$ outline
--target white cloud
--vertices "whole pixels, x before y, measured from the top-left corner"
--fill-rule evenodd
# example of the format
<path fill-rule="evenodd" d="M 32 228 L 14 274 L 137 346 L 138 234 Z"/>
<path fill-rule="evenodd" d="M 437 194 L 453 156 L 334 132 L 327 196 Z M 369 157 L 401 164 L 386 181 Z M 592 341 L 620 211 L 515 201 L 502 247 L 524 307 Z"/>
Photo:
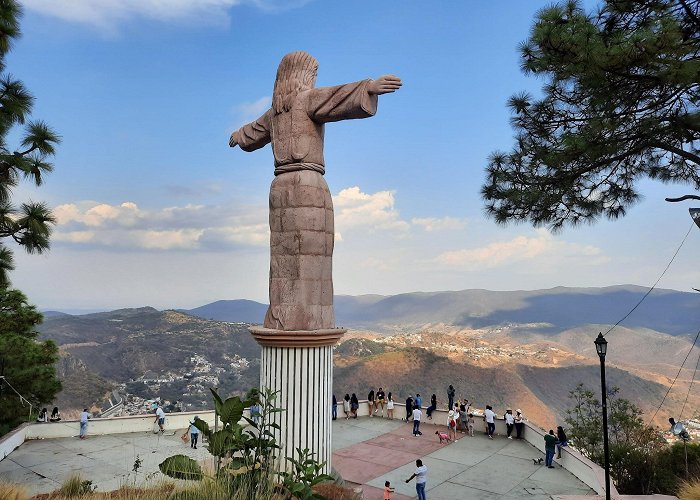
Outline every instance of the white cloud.
<path fill-rule="evenodd" d="M 269 234 L 264 207 L 247 207 L 190 205 L 149 210 L 142 209 L 131 201 L 116 205 L 92 202 L 83 202 L 76 204 L 63 204 L 54 209 L 58 222 L 52 241 L 81 246 L 101 247 L 117 250 L 207 250 L 229 249 L 244 246 L 263 246 L 269 242 Z"/>
<path fill-rule="evenodd" d="M 68 21 L 91 25 L 101 28 L 114 28 L 118 23 L 134 18 L 144 18 L 167 22 L 192 18 L 205 21 L 209 23 L 228 24 L 229 20 L 227 9 L 238 4 L 242 1 L 240 0 L 81 0 L 22 0 L 25 7 L 34 11 Z"/>
<path fill-rule="evenodd" d="M 257 118 L 270 108 L 272 100 L 271 96 L 264 96 L 253 102 L 245 102 L 236 106 L 236 110 L 246 122 Z"/>
<path fill-rule="evenodd" d="M 161 22 L 186 21 L 190 23 L 201 23 L 228 26 L 230 20 L 229 9 L 240 4 L 250 4 L 266 11 L 280 11 L 298 7 L 306 3 L 306 0 L 286 1 L 264 0 L 22 0 L 23 5 L 28 9 L 47 15 L 60 18 L 67 21 L 90 25 L 110 31 L 114 30 L 119 23 L 136 18 L 153 19 Z"/>
<path fill-rule="evenodd" d="M 373 194 L 368 194 L 361 191 L 359 187 L 355 186 L 341 190 L 333 199 L 335 210 L 335 221 L 336 229 L 341 235 L 344 231 L 360 227 L 366 228 L 372 231 L 376 230 L 387 231 L 397 236 L 405 236 L 410 229 L 410 224 L 400 218 L 398 210 L 394 208 L 395 200 L 395 191 L 380 191 Z"/>
<path fill-rule="evenodd" d="M 430 261 L 441 266 L 473 270 L 500 267 L 515 263 L 545 258 L 550 259 L 562 259 L 582 257 L 592 263 L 601 263 L 607 261 L 601 250 L 595 246 L 572 243 L 556 239 L 553 235 L 542 228 L 537 231 L 535 237 L 519 236 L 507 241 L 494 242 L 482 247 L 447 251 L 442 253 Z"/>

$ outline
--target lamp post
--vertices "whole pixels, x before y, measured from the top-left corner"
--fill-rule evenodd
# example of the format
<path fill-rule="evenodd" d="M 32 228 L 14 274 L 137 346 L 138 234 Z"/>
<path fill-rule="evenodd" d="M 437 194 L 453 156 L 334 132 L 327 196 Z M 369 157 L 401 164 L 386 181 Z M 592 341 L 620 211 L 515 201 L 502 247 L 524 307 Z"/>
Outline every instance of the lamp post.
<path fill-rule="evenodd" d="M 607 351 L 607 342 L 600 331 L 599 334 L 595 341 L 594 341 L 597 353 L 600 359 L 601 373 L 601 392 L 602 400 L 603 422 L 604 465 L 605 471 L 605 484 L 606 500 L 611 500 L 610 491 L 609 458 L 608 434 L 607 411 L 607 395 L 605 373 L 605 359 Z"/>

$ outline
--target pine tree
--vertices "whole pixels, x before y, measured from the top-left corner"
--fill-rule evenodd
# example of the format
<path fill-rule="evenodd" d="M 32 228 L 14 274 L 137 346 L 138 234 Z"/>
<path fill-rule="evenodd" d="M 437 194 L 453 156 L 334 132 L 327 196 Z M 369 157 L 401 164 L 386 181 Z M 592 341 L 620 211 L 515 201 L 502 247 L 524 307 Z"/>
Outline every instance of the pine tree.
<path fill-rule="evenodd" d="M 46 160 L 55 153 L 54 147 L 59 141 L 58 135 L 43 121 L 27 121 L 30 115 L 34 99 L 22 83 L 6 72 L 6 57 L 12 47 L 12 42 L 20 36 L 19 19 L 22 13 L 19 3 L 14 0 L 0 0 L 0 239 L 10 238 L 29 253 L 41 253 L 49 248 L 49 238 L 55 219 L 47 205 L 33 202 L 23 203 L 18 207 L 12 203 L 12 189 L 23 179 L 30 179 L 38 186 L 42 184 L 44 174 L 51 171 L 54 166 Z M 11 250 L 0 241 L 0 287 L 7 287 L 9 283 L 8 272 L 14 268 Z M 7 136 L 16 125 L 25 125 L 18 149 L 11 148 L 7 142 Z"/>
<path fill-rule="evenodd" d="M 700 154 L 697 142 L 700 138 L 700 0 L 606 0 L 596 13 L 587 14 L 575 0 L 545 8 L 538 13 L 529 38 L 520 48 L 523 72 L 545 78 L 542 99 L 536 99 L 526 93 L 515 95 L 509 100 L 515 132 L 515 146 L 510 153 L 494 152 L 489 159 L 486 182 L 481 191 L 488 212 L 497 222 L 524 221 L 556 230 L 568 225 L 594 221 L 602 216 L 612 219 L 624 216 L 628 208 L 638 200 L 637 184 L 644 178 L 689 185 L 700 190 Z"/>
<path fill-rule="evenodd" d="M 37 341 L 38 333 L 35 328 L 43 320 L 42 316 L 33 305 L 28 304 L 27 299 L 22 292 L 16 290 L 0 289 L 0 378 L 0 431 L 1 435 L 28 418 L 32 409 L 34 418 L 42 404 L 50 403 L 61 389 L 61 384 L 56 377 L 55 364 L 58 359 L 58 348 L 52 340 L 41 342 Z"/>

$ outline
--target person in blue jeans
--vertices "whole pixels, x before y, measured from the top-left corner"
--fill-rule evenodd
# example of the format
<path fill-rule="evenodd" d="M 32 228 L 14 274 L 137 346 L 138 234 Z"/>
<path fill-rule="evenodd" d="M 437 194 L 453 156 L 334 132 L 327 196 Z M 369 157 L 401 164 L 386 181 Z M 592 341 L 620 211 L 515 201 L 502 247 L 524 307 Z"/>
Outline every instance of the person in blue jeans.
<path fill-rule="evenodd" d="M 195 416 L 193 421 L 189 423 L 191 424 L 189 429 L 191 441 L 191 448 L 196 449 L 197 449 L 198 438 L 200 432 L 198 428 L 196 427 L 195 422 L 199 420 L 199 416 Z"/>
<path fill-rule="evenodd" d="M 427 479 L 427 467 L 423 465 L 422 461 L 419 458 L 416 462 L 416 469 L 412 476 L 405 481 L 406 483 L 410 482 L 414 478 L 416 478 L 416 489 L 418 500 L 426 500 L 425 490 Z"/>
<path fill-rule="evenodd" d="M 422 432 L 420 430 L 420 425 L 422 416 L 422 412 L 419 406 L 415 404 L 413 411 L 413 433 L 414 437 L 422 436 Z"/>
<path fill-rule="evenodd" d="M 552 464 L 554 455 L 555 454 L 557 438 L 554 434 L 554 431 L 550 429 L 548 434 L 544 435 L 545 447 L 545 465 L 549 468 L 555 468 Z"/>

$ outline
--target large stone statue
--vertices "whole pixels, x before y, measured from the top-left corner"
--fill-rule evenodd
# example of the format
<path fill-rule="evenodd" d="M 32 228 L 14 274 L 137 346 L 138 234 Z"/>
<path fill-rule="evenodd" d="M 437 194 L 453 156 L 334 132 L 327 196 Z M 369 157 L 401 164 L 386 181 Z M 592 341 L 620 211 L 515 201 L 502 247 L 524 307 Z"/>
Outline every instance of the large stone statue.
<path fill-rule="evenodd" d="M 245 151 L 253 151 L 271 143 L 275 162 L 275 170 L 269 198 L 270 209 L 271 251 L 269 289 L 270 304 L 262 327 L 250 327 L 251 334 L 262 345 L 260 383 L 261 390 L 270 389 L 277 394 L 275 404 L 287 410 L 273 415 L 274 423 L 279 426 L 274 432 L 284 457 L 295 458 L 294 449 L 309 449 L 319 462 L 325 462 L 326 472 L 330 472 L 332 447 L 330 404 L 332 400 L 332 348 L 346 331 L 335 327 L 333 307 L 332 258 L 334 242 L 334 220 L 331 196 L 324 178 L 323 142 L 325 122 L 374 116 L 377 108 L 377 95 L 393 92 L 401 86 L 400 79 L 389 75 L 333 87 L 314 88 L 319 63 L 306 52 L 295 52 L 284 56 L 278 68 L 271 108 L 258 119 L 233 133 L 229 142 L 232 147 L 239 146 Z M 279 466 L 286 469 L 290 465 L 283 459 Z"/>
<path fill-rule="evenodd" d="M 270 211 L 271 249 L 269 295 L 270 305 L 264 320 L 264 328 L 289 331 L 329 329 L 335 327 L 333 307 L 332 258 L 334 242 L 334 222 L 331 195 L 323 176 L 325 169 L 323 151 L 325 122 L 372 117 L 377 111 L 377 95 L 396 91 L 401 85 L 400 79 L 393 76 L 383 76 L 376 80 L 367 80 L 331 87 L 314 88 L 319 63 L 306 52 L 295 52 L 285 55 L 278 68 L 271 108 L 258 119 L 233 133 L 229 143 L 233 147 L 237 145 L 245 151 L 254 151 L 271 142 L 274 156 L 275 178 L 271 186 L 269 199 Z"/>

